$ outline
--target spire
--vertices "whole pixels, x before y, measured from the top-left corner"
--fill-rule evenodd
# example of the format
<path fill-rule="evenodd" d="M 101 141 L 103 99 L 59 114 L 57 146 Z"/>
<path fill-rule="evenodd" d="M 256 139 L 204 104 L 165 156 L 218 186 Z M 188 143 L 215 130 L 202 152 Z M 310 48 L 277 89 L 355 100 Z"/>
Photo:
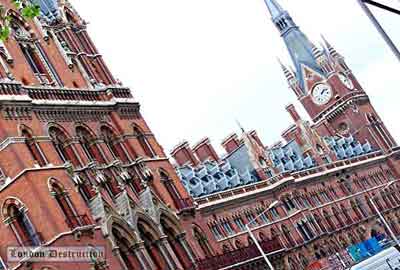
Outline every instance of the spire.
<path fill-rule="evenodd" d="M 316 59 L 320 58 L 323 54 L 321 50 L 313 43 L 311 43 L 312 45 L 312 51 L 315 59 Z"/>
<path fill-rule="evenodd" d="M 294 73 L 289 70 L 281 61 L 278 57 L 277 59 L 278 61 L 285 75 L 285 76 L 289 82 L 293 79 L 295 78 L 294 75 Z"/>
<path fill-rule="evenodd" d="M 273 0 L 264 0 L 268 8 L 271 15 L 272 19 L 274 19 L 280 16 L 284 11 L 283 9 L 277 1 Z"/>
<path fill-rule="evenodd" d="M 334 58 L 339 56 L 339 54 L 333 46 L 327 41 L 323 35 L 321 35 L 322 38 L 329 53 L 333 58 L 334 56 Z"/>
<path fill-rule="evenodd" d="M 280 6 L 277 2 L 279 0 L 264 0 L 272 16 L 272 20 L 278 29 L 286 45 L 293 62 L 295 69 L 295 73 L 301 89 L 306 94 L 304 67 L 311 69 L 318 73 L 323 74 L 323 71 L 319 65 L 316 56 L 321 56 L 322 52 L 317 47 L 311 43 L 307 37 L 299 28 L 295 23 L 289 13 Z"/>
<path fill-rule="evenodd" d="M 237 118 L 236 120 L 235 120 L 238 126 L 242 132 L 242 133 L 246 133 L 245 130 Z"/>

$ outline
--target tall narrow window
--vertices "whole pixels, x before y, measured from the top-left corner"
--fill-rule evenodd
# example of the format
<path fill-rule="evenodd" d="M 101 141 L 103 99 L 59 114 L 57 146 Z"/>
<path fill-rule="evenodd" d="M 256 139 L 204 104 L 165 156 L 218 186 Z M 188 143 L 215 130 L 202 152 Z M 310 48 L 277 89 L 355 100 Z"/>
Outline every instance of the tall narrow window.
<path fill-rule="evenodd" d="M 289 245 L 292 247 L 294 247 L 296 244 L 291 234 L 291 233 L 288 228 L 284 225 L 282 225 L 281 228 L 282 228 L 282 232 Z"/>
<path fill-rule="evenodd" d="M 62 131 L 58 128 L 52 126 L 49 130 L 49 134 L 52 140 L 53 145 L 60 157 L 63 162 L 69 161 L 70 162 L 75 166 L 79 166 L 80 163 L 78 158 L 73 147 L 68 141 L 69 139 L 67 135 Z"/>
<path fill-rule="evenodd" d="M 91 134 L 88 130 L 80 126 L 76 128 L 76 133 L 79 139 L 80 145 L 81 145 L 83 150 L 91 161 L 96 161 L 104 165 L 105 161 L 105 160 L 97 144 L 96 143 L 96 138 L 93 136 Z"/>
<path fill-rule="evenodd" d="M 11 25 L 13 35 L 19 46 L 28 64 L 36 78 L 41 84 L 48 85 L 52 85 L 56 83 L 62 87 L 62 83 L 52 64 L 50 62 L 46 54 L 40 44 L 33 39 L 29 31 L 24 27 L 24 23 L 13 16 L 11 16 L 13 19 Z"/>
<path fill-rule="evenodd" d="M 133 254 L 131 250 L 131 247 L 133 243 L 130 243 L 124 236 L 128 235 L 130 234 L 123 229 L 119 227 L 114 227 L 116 228 L 112 228 L 112 235 L 114 239 L 115 244 L 118 248 L 120 252 L 118 257 L 121 259 L 122 267 L 124 269 L 142 269 L 141 264 L 138 258 L 134 255 Z"/>
<path fill-rule="evenodd" d="M 23 129 L 22 131 L 22 135 L 25 139 L 25 143 L 28 148 L 31 155 L 36 162 L 38 164 L 41 166 L 45 166 L 46 164 L 47 163 L 42 151 L 30 132 L 26 129 Z"/>
<path fill-rule="evenodd" d="M 113 157 L 116 158 L 120 159 L 123 163 L 125 163 L 129 162 L 129 158 L 123 143 L 120 138 L 118 138 L 116 134 L 109 127 L 103 126 L 101 129 L 101 133 L 104 141 Z"/>
<path fill-rule="evenodd" d="M 165 186 L 168 192 L 172 198 L 175 205 L 178 210 L 179 208 L 179 210 L 184 208 L 187 207 L 185 200 L 183 200 L 172 179 L 165 173 L 164 172 L 160 172 L 160 176 L 161 180 Z"/>
<path fill-rule="evenodd" d="M 78 227 L 84 226 L 89 224 L 87 216 L 82 215 L 78 215 L 74 206 L 73 205 L 72 201 L 70 199 L 68 194 L 59 184 L 54 181 L 52 181 L 51 186 L 51 192 L 54 197 L 57 201 L 57 202 L 63 213 L 66 219 L 65 219 L 67 223 L 71 230 L 72 230 Z"/>
<path fill-rule="evenodd" d="M 40 246 L 42 242 L 42 238 L 40 234 L 41 233 L 37 233 L 33 225 L 26 212 L 25 206 L 19 203 L 14 199 L 8 199 L 4 205 L 3 214 L 6 218 L 6 220 L 12 230 L 20 245 L 25 246 Z"/>
<path fill-rule="evenodd" d="M 147 157 L 154 157 L 155 155 L 154 151 L 151 146 L 147 139 L 145 134 L 137 127 L 135 125 L 134 129 L 134 133 L 140 145 L 144 152 Z"/>
<path fill-rule="evenodd" d="M 208 257 L 212 257 L 214 253 L 209 243 L 207 238 L 203 232 L 202 233 L 201 229 L 196 226 L 193 231 L 194 235 L 194 238 L 197 240 L 198 244 L 203 252 L 204 256 L 210 258 Z"/>

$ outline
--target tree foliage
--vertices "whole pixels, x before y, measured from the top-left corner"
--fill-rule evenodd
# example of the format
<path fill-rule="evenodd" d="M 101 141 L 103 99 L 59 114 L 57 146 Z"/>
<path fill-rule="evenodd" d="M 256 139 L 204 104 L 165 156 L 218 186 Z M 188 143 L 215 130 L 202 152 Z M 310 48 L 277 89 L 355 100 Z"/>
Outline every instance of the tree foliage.
<path fill-rule="evenodd" d="M 32 19 L 40 15 L 40 6 L 37 4 L 32 3 L 31 1 L 25 0 L 12 0 L 12 2 L 16 8 L 18 10 L 19 10 L 22 16 L 27 19 Z M 12 18 L 12 17 L 6 15 L 6 8 L 2 5 L 0 5 L 0 24 L 1 22 L 0 31 L 0 39 L 1 41 L 5 41 L 9 36 L 11 32 L 11 28 L 10 25 Z"/>

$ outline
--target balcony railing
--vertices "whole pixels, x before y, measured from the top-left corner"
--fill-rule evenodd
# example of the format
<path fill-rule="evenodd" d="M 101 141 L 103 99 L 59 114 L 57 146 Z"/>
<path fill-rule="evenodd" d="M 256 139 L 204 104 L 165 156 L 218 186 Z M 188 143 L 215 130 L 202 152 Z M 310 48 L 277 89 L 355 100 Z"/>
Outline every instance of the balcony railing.
<path fill-rule="evenodd" d="M 252 245 L 226 253 L 214 256 L 214 257 L 204 259 L 197 262 L 197 267 L 193 266 L 191 270 L 216 270 L 220 269 L 237 264 L 243 263 L 259 257 L 261 256 L 261 254 L 254 243 Z M 284 249 L 281 245 L 278 240 L 266 240 L 259 243 L 266 254 L 278 251 Z"/>
<path fill-rule="evenodd" d="M 73 89 L 68 89 L 46 88 L 36 88 L 30 87 L 25 89 L 30 98 L 36 100 L 58 100 L 69 101 L 67 100 L 74 101 L 103 101 L 107 100 L 105 96 L 105 93 L 97 91 Z"/>
<path fill-rule="evenodd" d="M 84 215 L 72 216 L 68 216 L 66 220 L 66 222 L 71 230 L 73 230 L 80 227 L 91 225 L 92 223 L 86 214 Z"/>

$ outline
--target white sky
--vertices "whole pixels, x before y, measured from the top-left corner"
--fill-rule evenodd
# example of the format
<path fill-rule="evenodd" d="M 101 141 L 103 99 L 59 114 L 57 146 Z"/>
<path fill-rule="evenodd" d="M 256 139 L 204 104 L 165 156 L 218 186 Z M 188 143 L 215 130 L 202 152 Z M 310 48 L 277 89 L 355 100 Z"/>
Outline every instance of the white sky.
<path fill-rule="evenodd" d="M 116 0 L 112 1 L 86 0 L 70 0 L 83 18 L 89 22 L 89 32 L 115 76 L 132 89 L 135 97 L 142 105 L 143 115 L 160 142 L 168 153 L 178 142 L 186 139 L 193 144 L 208 135 L 217 147 L 225 136 L 238 130 L 235 119 L 239 120 L 246 129 L 256 129 L 266 144 L 271 144 L 278 140 L 282 131 L 291 124 L 291 120 L 284 108 L 289 103 L 296 102 L 295 96 L 288 87 L 276 58 L 280 57 L 285 63 L 291 63 L 284 44 L 271 20 L 263 0 Z M 400 89 L 399 63 L 363 13 L 355 0 L 280 0 L 281 5 L 290 12 L 295 21 L 312 41 L 319 43 L 321 33 L 346 57 L 348 64 L 364 86 L 377 110 L 396 138 L 400 139 L 399 111 Z M 400 48 L 400 17 L 374 9 L 382 23 Z M 386 1 L 400 8 L 400 2 Z"/>

